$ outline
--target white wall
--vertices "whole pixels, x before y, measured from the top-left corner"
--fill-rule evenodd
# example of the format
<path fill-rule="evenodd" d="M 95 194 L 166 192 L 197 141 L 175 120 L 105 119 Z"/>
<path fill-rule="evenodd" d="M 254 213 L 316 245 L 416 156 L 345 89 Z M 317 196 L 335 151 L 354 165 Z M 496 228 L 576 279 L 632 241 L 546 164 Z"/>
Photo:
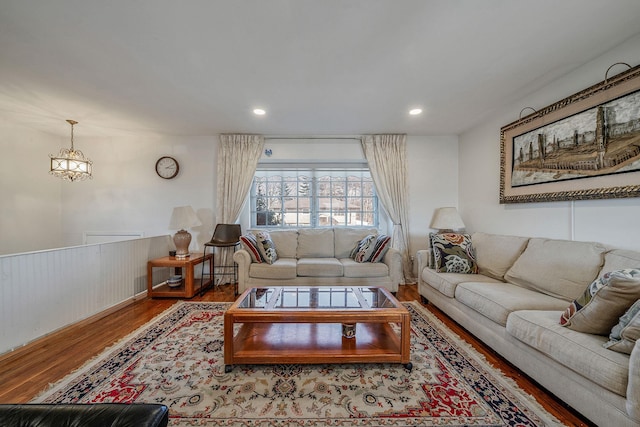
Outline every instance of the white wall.
<path fill-rule="evenodd" d="M 589 201 L 512 204 L 499 204 L 499 170 L 500 128 L 518 119 L 520 111 L 526 106 L 538 110 L 603 80 L 608 67 L 617 62 L 626 62 L 633 66 L 637 65 L 640 57 L 640 35 L 620 45 L 606 54 L 582 66 L 560 79 L 494 114 L 482 124 L 461 135 L 459 160 L 460 178 L 459 202 L 461 215 L 469 231 L 479 231 L 530 236 L 538 236 L 585 241 L 597 241 L 624 248 L 639 249 L 638 237 L 640 233 L 640 198 Z M 618 66 L 611 71 L 611 75 L 624 71 L 626 67 Z"/>
<path fill-rule="evenodd" d="M 215 167 L 218 136 L 190 137 L 124 137 L 95 140 L 84 151 L 94 162 L 93 180 L 76 183 L 65 183 L 62 193 L 64 242 L 65 246 L 82 244 L 82 233 L 88 231 L 111 232 L 142 231 L 145 237 L 176 233 L 168 228 L 173 207 L 191 204 L 203 225 L 189 230 L 193 236 L 191 250 L 201 248 L 203 243 L 210 239 L 214 224 L 215 200 L 214 196 L 215 180 Z M 179 162 L 180 170 L 178 176 L 170 180 L 161 179 L 155 172 L 155 162 L 163 155 L 173 156 Z"/>
<path fill-rule="evenodd" d="M 413 256 L 418 250 L 427 248 L 427 235 L 431 230 L 429 226 L 434 210 L 439 207 L 452 206 L 458 206 L 458 138 L 454 136 L 408 136 L 407 141 L 408 173 L 409 183 L 409 207 L 410 252 Z"/>
<path fill-rule="evenodd" d="M 331 137 L 317 137 L 317 139 L 309 138 L 284 139 L 282 138 L 265 138 L 264 151 L 271 150 L 271 155 L 267 157 L 263 151 L 260 162 L 267 162 L 318 161 L 337 162 L 362 161 L 364 157 L 359 138 L 344 137 L 344 139 L 331 139 Z"/>
<path fill-rule="evenodd" d="M 29 129 L 0 123 L 0 148 L 6 155 L 0 161 L 0 201 L 0 255 L 72 246 L 83 245 L 83 232 L 140 232 L 146 237 L 176 233 L 168 228 L 173 206 L 191 205 L 196 211 L 203 225 L 191 230 L 193 237 L 191 250 L 201 248 L 203 243 L 209 240 L 215 223 L 215 173 L 218 136 L 194 137 L 162 136 L 150 137 L 76 138 L 76 146 L 93 161 L 93 179 L 79 182 L 67 182 L 48 174 L 49 166 L 48 154 L 58 152 L 60 148 L 69 146 L 69 140 Z M 180 162 L 180 174 L 172 180 L 161 179 L 155 172 L 155 161 L 164 154 L 173 156 Z"/>
<path fill-rule="evenodd" d="M 49 168 L 49 154 L 57 154 L 63 142 L 58 138 L 45 133 L 7 123 L 0 123 L 0 198 L 0 255 L 60 247 L 62 232 L 60 200 L 62 186 L 60 180 L 48 174 Z"/>

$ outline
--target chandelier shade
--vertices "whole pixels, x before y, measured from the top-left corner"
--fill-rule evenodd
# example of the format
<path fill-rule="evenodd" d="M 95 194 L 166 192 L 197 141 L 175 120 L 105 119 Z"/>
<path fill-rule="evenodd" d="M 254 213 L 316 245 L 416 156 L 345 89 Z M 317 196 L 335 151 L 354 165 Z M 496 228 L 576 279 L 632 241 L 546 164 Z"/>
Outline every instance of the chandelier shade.
<path fill-rule="evenodd" d="M 50 154 L 50 174 L 67 181 L 76 181 L 88 179 L 92 179 L 92 161 L 84 156 L 83 152 L 74 149 L 73 126 L 78 123 L 73 120 L 66 120 L 71 126 L 71 149 L 62 148 L 57 156 Z"/>

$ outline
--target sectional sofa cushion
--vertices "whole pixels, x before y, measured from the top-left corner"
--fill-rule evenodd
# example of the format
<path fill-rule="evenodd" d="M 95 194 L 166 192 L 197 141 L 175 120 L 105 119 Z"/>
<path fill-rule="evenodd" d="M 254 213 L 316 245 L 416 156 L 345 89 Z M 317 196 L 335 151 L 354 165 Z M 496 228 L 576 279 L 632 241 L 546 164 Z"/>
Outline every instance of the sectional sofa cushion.
<path fill-rule="evenodd" d="M 332 228 L 322 229 L 313 229 L 301 228 L 298 232 L 297 258 L 334 258 L 334 231 Z"/>
<path fill-rule="evenodd" d="M 251 263 L 249 273 L 251 277 L 263 279 L 292 279 L 296 278 L 296 258 L 280 258 L 272 264 L 262 263 Z"/>
<path fill-rule="evenodd" d="M 343 266 L 344 277 L 360 277 L 364 278 L 371 277 L 383 277 L 389 275 L 389 269 L 387 265 L 383 263 L 359 263 L 352 259 L 348 258 L 339 259 Z"/>
<path fill-rule="evenodd" d="M 597 243 L 547 239 L 543 238 L 531 238 L 522 254 L 515 262 L 505 275 L 505 279 L 509 282 L 569 301 L 576 299 L 597 276 L 604 261 L 603 256 L 607 249 L 604 245 Z"/>
<path fill-rule="evenodd" d="M 295 258 L 297 245 L 298 234 L 297 230 L 270 230 L 269 232 L 276 249 L 279 258 Z"/>
<path fill-rule="evenodd" d="M 637 340 L 640 339 L 640 300 L 639 298 L 620 319 L 618 324 L 612 328 L 611 334 L 609 336 L 609 341 L 605 344 L 605 348 L 627 354 L 631 354 Z"/>
<path fill-rule="evenodd" d="M 502 281 L 506 272 L 514 263 L 526 248 L 529 238 L 524 237 L 489 234 L 480 232 L 476 232 L 471 237 L 475 250 L 479 273 Z"/>
<path fill-rule="evenodd" d="M 582 295 L 571 303 L 565 310 L 560 318 L 560 324 L 576 331 L 602 335 L 608 335 L 619 319 L 632 304 L 640 298 L 640 269 L 626 269 L 606 273 L 601 277 L 592 282 Z"/>
<path fill-rule="evenodd" d="M 605 349 L 603 345 L 606 341 L 606 337 L 592 334 L 581 333 L 561 326 L 557 321 L 561 311 L 527 310 L 512 312 L 508 318 L 506 328 L 507 332 L 519 340 L 574 371 L 579 373 L 593 382 L 623 397 L 626 396 L 629 373 L 629 356 Z M 574 392 L 579 393 L 580 389 Z"/>
<path fill-rule="evenodd" d="M 490 277 L 478 274 L 448 273 L 438 273 L 434 270 L 429 268 L 424 268 L 421 273 L 422 279 L 426 284 L 426 285 L 434 288 L 447 297 L 454 298 L 455 294 L 455 290 L 458 284 L 465 282 L 501 283 L 500 281 Z"/>
<path fill-rule="evenodd" d="M 528 289 L 507 283 L 477 283 L 469 282 L 460 284 L 456 287 L 455 296 L 456 300 L 480 313 L 500 325 L 505 326 L 509 315 L 513 311 L 530 309 L 551 310 L 562 310 L 566 305 L 566 301 Z"/>
<path fill-rule="evenodd" d="M 334 228 L 334 255 L 336 259 L 349 258 L 351 252 L 354 248 L 355 244 L 367 236 L 373 234 L 377 234 L 377 230 L 374 228 Z"/>
<path fill-rule="evenodd" d="M 600 277 L 601 277 L 608 272 L 630 268 L 640 268 L 640 251 L 635 251 L 619 249 L 614 249 L 604 254 L 604 264 L 601 270 Z"/>
<path fill-rule="evenodd" d="M 343 264 L 338 260 L 334 258 L 300 258 L 297 263 L 297 276 L 308 277 L 339 277 L 343 276 Z"/>
<path fill-rule="evenodd" d="M 431 248 L 435 262 L 435 269 L 437 272 L 458 273 L 467 273 L 474 274 L 478 272 L 478 268 L 475 258 L 475 254 L 470 235 L 466 234 L 448 233 L 440 233 L 436 234 L 431 234 Z"/>

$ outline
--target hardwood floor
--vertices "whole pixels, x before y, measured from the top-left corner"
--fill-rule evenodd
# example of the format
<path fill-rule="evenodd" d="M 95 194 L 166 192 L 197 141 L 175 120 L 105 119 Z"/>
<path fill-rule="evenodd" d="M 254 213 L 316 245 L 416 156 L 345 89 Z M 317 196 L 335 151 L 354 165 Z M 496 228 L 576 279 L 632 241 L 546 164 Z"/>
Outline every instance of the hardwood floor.
<path fill-rule="evenodd" d="M 0 403 L 22 403 L 30 401 L 50 384 L 56 382 L 98 354 L 104 349 L 152 319 L 177 301 L 173 299 L 155 299 L 143 298 L 100 318 L 96 317 L 66 328 L 0 357 Z M 593 426 L 501 358 L 489 348 L 476 339 L 432 305 L 424 306 L 433 313 L 455 332 L 482 353 L 489 362 L 503 371 L 505 375 L 511 378 L 523 389 L 534 396 L 542 406 L 568 426 Z M 204 296 L 196 296 L 191 301 L 209 301 L 230 302 L 235 299 L 233 286 L 227 285 L 207 291 Z M 420 300 L 416 285 L 400 286 L 397 296 L 400 301 Z"/>

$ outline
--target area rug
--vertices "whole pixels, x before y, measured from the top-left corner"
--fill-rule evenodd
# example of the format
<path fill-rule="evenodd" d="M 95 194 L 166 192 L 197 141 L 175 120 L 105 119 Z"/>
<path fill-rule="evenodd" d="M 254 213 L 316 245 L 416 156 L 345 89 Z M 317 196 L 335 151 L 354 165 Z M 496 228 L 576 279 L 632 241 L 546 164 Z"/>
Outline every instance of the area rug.
<path fill-rule="evenodd" d="M 351 427 L 404 426 L 535 426 L 558 425 L 557 421 L 511 381 L 486 362 L 482 356 L 456 336 L 432 314 L 415 302 L 404 303 L 412 315 L 411 351 L 412 371 L 399 364 L 253 365 L 236 366 L 230 373 L 225 373 L 223 358 L 223 315 L 230 303 L 179 302 L 150 322 L 40 395 L 34 402 L 58 403 L 137 402 L 166 404 L 170 410 L 170 425 L 181 426 L 304 427 L 331 426 Z"/>

